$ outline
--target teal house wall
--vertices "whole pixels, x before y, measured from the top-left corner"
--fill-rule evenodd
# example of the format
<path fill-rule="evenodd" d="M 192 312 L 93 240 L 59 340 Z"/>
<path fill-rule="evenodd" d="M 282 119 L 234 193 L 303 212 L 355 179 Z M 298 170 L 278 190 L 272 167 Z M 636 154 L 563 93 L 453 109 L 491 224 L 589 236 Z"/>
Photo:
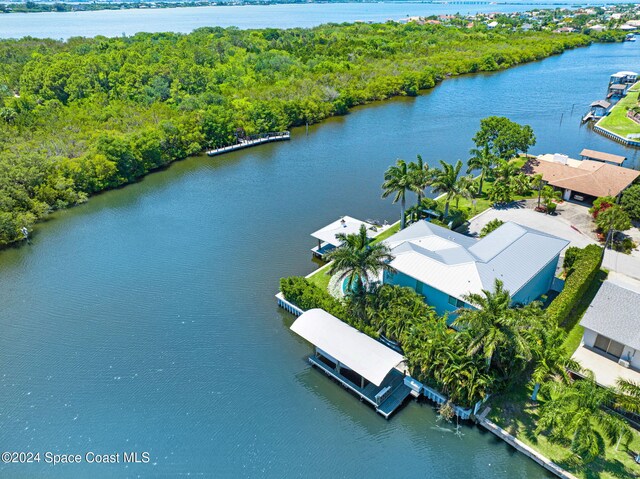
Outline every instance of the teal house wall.
<path fill-rule="evenodd" d="M 457 315 L 453 314 L 459 307 L 473 307 L 458 300 L 456 305 L 452 304 L 453 300 L 448 294 L 429 285 L 421 282 L 403 273 L 399 272 L 392 274 L 385 271 L 383 280 L 384 284 L 388 284 L 408 287 L 425 297 L 425 302 L 434 308 L 438 315 L 449 314 L 449 324 L 455 319 Z M 537 299 L 544 294 L 548 292 L 551 288 L 559 259 L 559 254 L 551 261 L 518 291 L 512 294 L 512 304 L 528 304 Z"/>
<path fill-rule="evenodd" d="M 512 292 L 512 302 L 515 304 L 528 304 L 536 300 L 542 295 L 548 292 L 551 288 L 555 275 L 559 259 L 559 255 L 558 255 L 551 261 L 517 292 Z"/>
<path fill-rule="evenodd" d="M 449 294 L 443 292 L 427 284 L 420 282 L 413 278 L 403 273 L 398 272 L 394 275 L 385 271 L 383 283 L 387 284 L 408 287 L 425 297 L 425 302 L 429 305 L 433 307 L 438 315 L 450 314 L 447 323 L 451 323 L 457 315 L 452 313 L 460 307 L 466 306 L 471 307 L 460 301 L 456 306 L 449 302 L 450 297 Z"/>

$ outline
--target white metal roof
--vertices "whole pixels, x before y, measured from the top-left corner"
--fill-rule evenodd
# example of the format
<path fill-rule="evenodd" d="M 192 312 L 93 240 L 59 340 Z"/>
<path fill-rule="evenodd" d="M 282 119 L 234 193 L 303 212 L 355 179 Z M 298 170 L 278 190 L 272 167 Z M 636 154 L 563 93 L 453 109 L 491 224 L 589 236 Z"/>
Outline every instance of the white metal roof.
<path fill-rule="evenodd" d="M 291 326 L 292 330 L 318 348 L 325 352 L 375 385 L 380 386 L 389 372 L 405 360 L 403 356 L 370 337 L 350 326 L 322 309 L 312 309 L 302 314 Z"/>
<path fill-rule="evenodd" d="M 377 231 L 378 227 L 363 221 L 347 216 L 341 218 L 324 227 L 311 234 L 311 236 L 335 246 L 339 246 L 343 243 L 335 237 L 338 234 L 354 234 L 359 232 L 360 227 L 364 224 L 369 232 L 369 236 L 374 236 L 373 232 Z"/>
<path fill-rule="evenodd" d="M 495 279 L 500 279 L 513 296 L 534 277 L 568 245 L 568 241 L 514 223 L 509 221 L 479 241 L 441 227 L 423 221 L 414 224 L 386 240 L 392 249 L 392 254 L 395 258 L 390 264 L 398 271 L 459 299 L 470 293 L 479 293 L 482 289 L 493 290 Z"/>

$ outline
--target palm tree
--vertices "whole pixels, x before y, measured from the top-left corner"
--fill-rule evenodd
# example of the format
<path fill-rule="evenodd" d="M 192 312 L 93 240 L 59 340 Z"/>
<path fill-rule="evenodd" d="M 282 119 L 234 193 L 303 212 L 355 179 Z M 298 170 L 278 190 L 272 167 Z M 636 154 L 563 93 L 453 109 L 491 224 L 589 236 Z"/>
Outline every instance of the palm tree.
<path fill-rule="evenodd" d="M 542 189 L 544 185 L 543 175 L 541 174 L 536 174 L 531 177 L 531 181 L 532 185 L 535 185 L 538 191 L 538 202 L 537 204 L 538 208 L 540 207 L 542 191 Z"/>
<path fill-rule="evenodd" d="M 459 315 L 452 324 L 468 331 L 472 337 L 469 343 L 467 354 L 472 355 L 479 354 L 484 357 L 487 372 L 492 365 L 502 372 L 504 379 L 516 372 L 513 366 L 517 360 L 529 360 L 532 356 L 531 347 L 527 337 L 528 331 L 532 326 L 531 322 L 539 309 L 539 305 L 534 303 L 522 308 L 511 308 L 511 297 L 509 291 L 505 290 L 502 281 L 495 279 L 494 291 L 482 290 L 482 294 L 474 293 L 462 297 L 465 301 L 478 309 L 460 308 L 455 312 Z"/>
<path fill-rule="evenodd" d="M 413 183 L 413 178 L 408 169 L 407 163 L 403 159 L 398 159 L 395 165 L 389 167 L 384 174 L 384 182 L 382 186 L 383 190 L 382 198 L 386 198 L 394 193 L 393 203 L 400 201 L 401 205 L 401 229 L 404 229 L 405 223 L 406 191 L 412 189 Z"/>
<path fill-rule="evenodd" d="M 431 172 L 428 164 L 424 163 L 421 155 L 417 155 L 417 161 L 408 163 L 408 169 L 411 176 L 411 180 L 410 189 L 417 194 L 417 201 L 416 205 L 419 205 L 424 195 L 424 191 L 429 185 L 431 178 Z"/>
<path fill-rule="evenodd" d="M 500 160 L 494 170 L 495 181 L 489 195 L 490 200 L 496 203 L 509 203 L 515 193 L 523 193 L 530 188 L 531 183 L 529 177 L 521 172 L 517 164 L 503 160 Z"/>
<path fill-rule="evenodd" d="M 470 175 L 459 178 L 455 185 L 455 190 L 456 210 L 459 206 L 459 201 L 461 198 L 470 199 L 473 197 L 474 180 L 472 176 Z"/>
<path fill-rule="evenodd" d="M 612 398 L 612 393 L 610 389 L 601 387 L 596 384 L 592 373 L 587 373 L 587 377 L 568 384 L 560 382 L 548 382 L 543 387 L 545 396 L 549 398 L 541 407 L 536 432 L 549 431 L 552 439 L 569 439 L 572 452 L 581 457 L 584 462 L 589 462 L 604 452 L 604 442 L 595 424 L 600 426 L 611 443 L 618 447 L 621 441 L 630 439 L 630 432 L 624 421 L 606 412 L 603 406 L 609 404 Z"/>
<path fill-rule="evenodd" d="M 445 204 L 444 217 L 448 216 L 450 201 L 457 195 L 459 190 L 458 178 L 463 164 L 459 159 L 455 165 L 451 165 L 441 160 L 440 161 L 442 168 L 434 170 L 431 186 L 434 192 L 444 194 L 445 196 Z"/>
<path fill-rule="evenodd" d="M 531 398 L 532 401 L 537 401 L 537 397 L 541 384 L 546 380 L 551 379 L 568 383 L 570 380 L 568 370 L 579 372 L 581 369 L 578 362 L 570 358 L 565 348 L 564 343 L 566 336 L 566 332 L 556 326 L 551 324 L 547 321 L 543 321 L 536 336 L 538 337 L 533 353 L 535 364 L 534 370 L 531 377 L 534 384 L 534 388 Z"/>
<path fill-rule="evenodd" d="M 368 236 L 364 223 L 357 234 L 339 234 L 335 237 L 342 242 L 341 246 L 332 251 L 327 255 L 327 259 L 332 262 L 329 271 L 331 275 L 339 272 L 347 275 L 347 288 L 357 296 L 363 296 L 367 290 L 367 285 L 370 277 L 376 278 L 384 270 L 393 272 L 393 268 L 389 264 L 393 259 L 388 246 L 384 242 L 372 243 Z"/>
<path fill-rule="evenodd" d="M 478 191 L 477 193 L 479 197 L 483 192 L 483 183 L 484 179 L 491 171 L 497 158 L 491 154 L 489 147 L 486 144 L 483 149 L 479 149 L 475 148 L 470 150 L 470 152 L 473 156 L 467 161 L 467 173 L 470 173 L 474 170 L 480 170 L 480 174 Z"/>
<path fill-rule="evenodd" d="M 640 414 L 640 382 L 636 382 L 622 378 L 618 378 L 616 385 L 616 392 L 615 403 L 616 407 L 634 414 Z"/>

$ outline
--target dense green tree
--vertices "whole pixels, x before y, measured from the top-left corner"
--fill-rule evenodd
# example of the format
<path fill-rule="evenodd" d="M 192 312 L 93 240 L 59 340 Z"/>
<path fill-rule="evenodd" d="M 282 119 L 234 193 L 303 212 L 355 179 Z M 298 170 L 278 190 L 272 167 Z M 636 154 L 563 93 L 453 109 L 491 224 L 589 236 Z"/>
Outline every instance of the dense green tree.
<path fill-rule="evenodd" d="M 626 211 L 631 219 L 635 221 L 640 221 L 640 184 L 636 184 L 631 186 L 623 192 L 621 199 L 621 203 L 622 208 Z"/>
<path fill-rule="evenodd" d="M 488 150 L 496 157 L 505 160 L 509 160 L 520 151 L 526 153 L 530 147 L 535 145 L 536 141 L 533 131 L 529 125 L 522 126 L 504 117 L 491 116 L 481 120 L 480 129 L 473 138 L 477 150 Z"/>
<path fill-rule="evenodd" d="M 431 88 L 444 77 L 488 69 L 502 69 L 592 42 L 589 36 L 501 30 L 499 34 L 463 28 L 412 24 L 402 25 L 392 22 L 383 24 L 326 25 L 310 28 L 247 30 L 215 27 L 198 29 L 189 34 L 165 33 L 141 33 L 127 37 L 74 38 L 64 42 L 29 38 L 0 41 L 0 212 L 2 219 L 0 245 L 21 239 L 20 228 L 31 226 L 50 211 L 85 201 L 88 195 L 134 181 L 145 174 L 172 161 L 200 152 L 204 147 L 217 147 L 235 142 L 237 137 L 321 121 L 331 115 L 344 114 L 353 106 L 397 95 L 415 95 L 420 89 Z M 511 147 L 520 150 L 527 141 L 525 131 Z M 20 181 L 27 169 L 29 181 Z"/>

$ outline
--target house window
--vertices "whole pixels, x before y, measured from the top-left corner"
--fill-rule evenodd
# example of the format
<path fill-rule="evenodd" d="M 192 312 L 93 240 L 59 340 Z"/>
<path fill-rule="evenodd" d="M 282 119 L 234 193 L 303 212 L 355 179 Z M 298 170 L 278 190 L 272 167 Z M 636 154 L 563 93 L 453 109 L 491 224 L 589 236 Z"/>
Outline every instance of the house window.
<path fill-rule="evenodd" d="M 598 335 L 594 343 L 594 347 L 616 358 L 616 359 L 620 359 L 623 353 L 624 349 L 624 345 L 618 342 L 612 340 L 602 335 Z"/>
<path fill-rule="evenodd" d="M 448 300 L 449 304 L 458 308 L 461 308 L 466 306 L 466 303 L 452 296 L 449 296 Z"/>

